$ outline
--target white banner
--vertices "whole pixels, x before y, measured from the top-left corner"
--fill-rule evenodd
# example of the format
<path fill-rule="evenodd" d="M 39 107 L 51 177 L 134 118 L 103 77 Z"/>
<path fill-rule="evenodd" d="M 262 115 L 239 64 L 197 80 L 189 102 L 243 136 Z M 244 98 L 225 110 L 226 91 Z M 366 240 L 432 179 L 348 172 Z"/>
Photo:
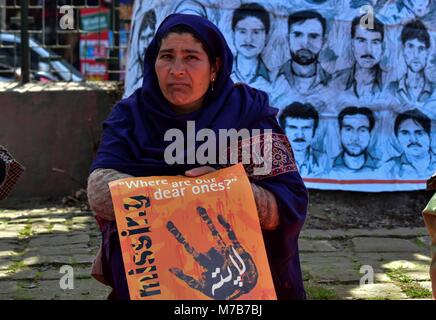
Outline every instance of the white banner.
<path fill-rule="evenodd" d="M 268 93 L 271 105 L 280 109 L 278 120 L 290 140 L 300 172 L 308 187 L 320 189 L 366 191 L 398 191 L 425 189 L 426 180 L 436 172 L 436 147 L 435 143 L 436 121 L 436 31 L 436 0 L 264 0 L 255 2 L 231 0 L 136 0 L 133 11 L 124 96 L 128 96 L 141 86 L 144 53 L 158 26 L 167 15 L 177 12 L 202 15 L 218 26 L 223 33 L 235 57 L 232 78 L 236 82 L 243 82 Z"/>

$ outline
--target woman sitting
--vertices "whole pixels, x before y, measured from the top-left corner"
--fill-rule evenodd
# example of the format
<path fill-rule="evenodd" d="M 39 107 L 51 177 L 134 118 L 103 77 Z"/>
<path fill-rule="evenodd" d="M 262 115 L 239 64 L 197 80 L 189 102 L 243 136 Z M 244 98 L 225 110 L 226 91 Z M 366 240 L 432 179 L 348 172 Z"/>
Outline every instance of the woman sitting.
<path fill-rule="evenodd" d="M 88 199 L 99 223 L 103 236 L 102 247 L 97 264 L 101 262 L 103 277 L 100 279 L 114 288 L 109 298 L 120 299 L 129 299 L 129 294 L 108 183 L 113 180 L 129 177 L 184 175 L 191 177 L 200 176 L 222 167 L 218 161 L 202 166 L 198 164 L 168 164 L 165 158 L 165 148 L 172 142 L 164 141 L 165 133 L 171 129 L 179 129 L 186 134 L 188 121 L 195 121 L 195 132 L 208 127 L 218 134 L 219 129 L 272 130 L 272 167 L 269 175 L 255 176 L 250 165 L 245 166 L 255 198 L 268 257 L 278 299 L 306 299 L 300 267 L 297 240 L 306 216 L 308 201 L 307 191 L 299 174 L 288 142 L 276 119 L 277 109 L 270 107 L 266 93 L 242 84 L 234 84 L 230 78 L 233 56 L 222 34 L 216 26 L 206 19 L 195 15 L 175 14 L 169 16 L 162 22 L 145 54 L 143 85 L 128 98 L 120 101 L 113 109 L 103 126 L 103 136 L 88 182 Z M 185 141 L 185 155 L 193 150 L 187 150 Z M 255 140 L 264 139 L 263 134 Z"/>

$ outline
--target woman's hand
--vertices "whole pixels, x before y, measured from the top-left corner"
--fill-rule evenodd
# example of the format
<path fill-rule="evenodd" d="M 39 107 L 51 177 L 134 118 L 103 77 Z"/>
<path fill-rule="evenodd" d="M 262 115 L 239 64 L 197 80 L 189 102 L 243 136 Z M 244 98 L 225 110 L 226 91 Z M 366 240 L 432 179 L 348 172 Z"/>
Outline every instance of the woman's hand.
<path fill-rule="evenodd" d="M 202 166 L 186 171 L 185 174 L 186 176 L 191 177 L 195 177 L 204 175 L 215 171 L 217 170 L 209 166 Z"/>
<path fill-rule="evenodd" d="M 115 214 L 113 206 L 112 201 L 111 195 L 109 187 L 109 182 L 120 179 L 133 177 L 118 171 L 111 169 L 100 169 L 93 170 L 88 179 L 87 190 L 87 195 L 89 204 L 91 208 L 95 213 L 98 217 L 108 221 L 115 221 Z"/>
<path fill-rule="evenodd" d="M 261 226 L 262 229 L 267 230 L 275 230 L 279 226 L 280 220 L 277 203 L 274 195 L 269 191 L 253 183 L 251 183 L 252 188 L 257 208 Z"/>

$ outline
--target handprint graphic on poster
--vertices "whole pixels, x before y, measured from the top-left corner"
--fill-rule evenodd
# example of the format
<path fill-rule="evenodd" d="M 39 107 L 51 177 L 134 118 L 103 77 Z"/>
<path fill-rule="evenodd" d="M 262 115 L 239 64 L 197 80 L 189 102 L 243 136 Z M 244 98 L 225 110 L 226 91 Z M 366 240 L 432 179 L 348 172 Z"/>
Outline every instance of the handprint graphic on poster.
<path fill-rule="evenodd" d="M 231 226 L 220 213 L 217 217 L 219 222 L 224 228 L 232 244 L 227 244 L 219 233 L 205 208 L 197 207 L 197 212 L 200 216 L 203 222 L 206 223 L 216 243 L 214 247 L 210 248 L 206 253 L 200 253 L 194 247 L 190 245 L 182 234 L 172 221 L 167 222 L 167 229 L 204 270 L 201 275 L 200 280 L 184 273 L 180 268 L 170 268 L 170 272 L 183 281 L 190 287 L 201 292 L 212 299 L 223 300 L 232 300 L 237 298 L 246 293 L 250 292 L 257 284 L 258 274 L 255 264 L 251 256 L 240 244 Z"/>

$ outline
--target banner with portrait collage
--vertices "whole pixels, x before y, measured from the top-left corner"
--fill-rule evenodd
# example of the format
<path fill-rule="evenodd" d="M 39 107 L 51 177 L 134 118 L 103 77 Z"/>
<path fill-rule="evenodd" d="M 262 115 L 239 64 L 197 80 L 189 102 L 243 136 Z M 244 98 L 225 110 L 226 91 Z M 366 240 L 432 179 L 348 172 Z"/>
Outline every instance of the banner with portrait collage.
<path fill-rule="evenodd" d="M 124 96 L 128 96 L 142 84 L 142 70 L 144 53 L 158 26 L 167 15 L 175 12 L 197 14 L 206 17 L 220 28 L 234 54 L 232 78 L 235 82 L 243 82 L 268 93 L 271 105 L 279 109 L 278 120 L 290 140 L 300 173 L 309 188 L 333 190 L 367 191 L 372 192 L 418 190 L 425 189 L 427 179 L 436 172 L 436 49 L 436 0 L 261 0 L 257 1 L 223 0 L 136 0 L 133 11 Z"/>

